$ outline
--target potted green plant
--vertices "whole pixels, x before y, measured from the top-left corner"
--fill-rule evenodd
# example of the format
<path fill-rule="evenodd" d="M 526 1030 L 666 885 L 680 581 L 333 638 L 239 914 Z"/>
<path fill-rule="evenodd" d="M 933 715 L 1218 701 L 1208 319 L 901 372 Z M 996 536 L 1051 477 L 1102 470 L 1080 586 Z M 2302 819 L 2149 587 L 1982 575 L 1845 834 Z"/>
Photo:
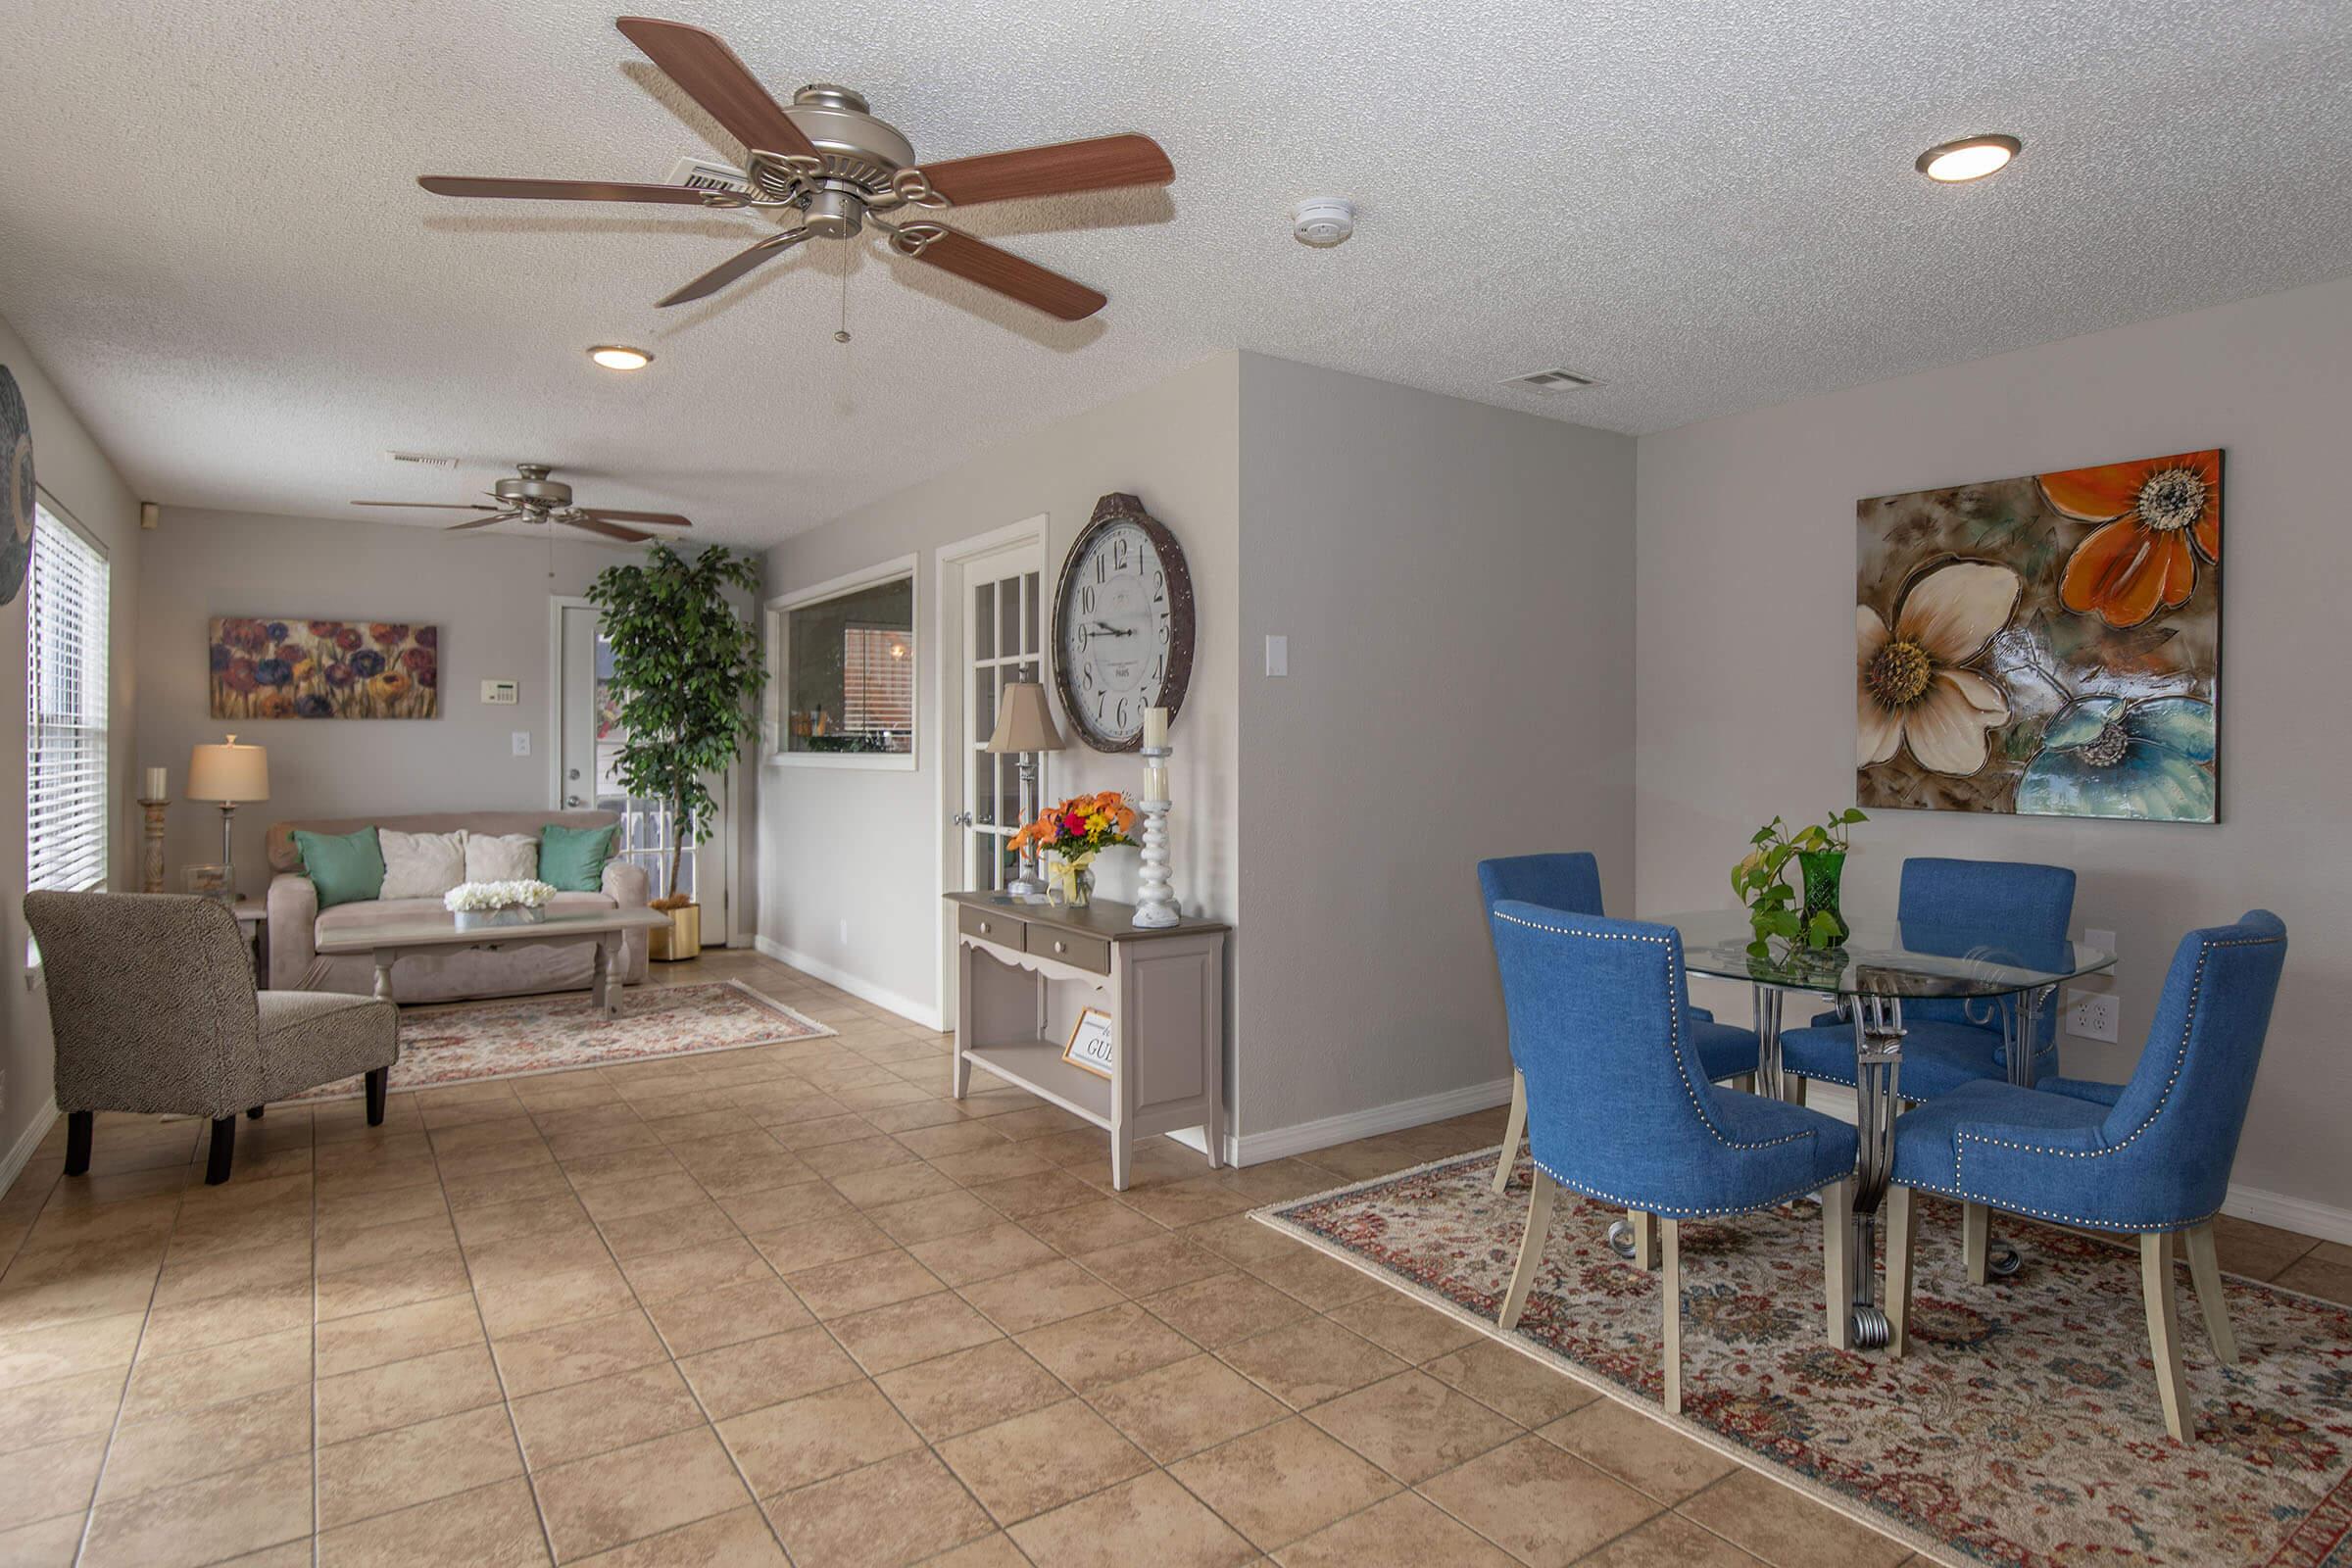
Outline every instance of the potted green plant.
<path fill-rule="evenodd" d="M 701 952 L 699 905 L 677 892 L 684 850 L 710 839 L 716 808 L 706 780 L 734 763 L 758 726 L 753 703 L 767 681 L 754 625 L 726 601 L 729 587 L 755 593 L 760 581 L 756 563 L 715 545 L 689 561 L 664 544 L 654 544 L 642 564 L 611 566 L 597 576 L 586 595 L 599 611 L 613 659 L 610 686 L 623 737 L 616 760 L 619 779 L 632 796 L 666 802 L 672 814 L 672 847 L 665 894 L 651 905 L 670 914 L 671 927 L 654 931 L 650 956 L 665 959 L 691 958 Z"/>
<path fill-rule="evenodd" d="M 1768 956 L 1770 941 L 1775 938 L 1812 950 L 1834 950 L 1851 934 L 1840 908 L 1841 876 L 1851 825 L 1868 819 L 1858 808 L 1830 812 L 1825 822 L 1790 834 L 1778 815 L 1751 835 L 1751 851 L 1732 871 L 1732 887 L 1749 911 L 1754 937 L 1748 952 L 1759 957 Z M 1802 876 L 1802 901 L 1785 878 L 1789 860 L 1796 859 Z"/>

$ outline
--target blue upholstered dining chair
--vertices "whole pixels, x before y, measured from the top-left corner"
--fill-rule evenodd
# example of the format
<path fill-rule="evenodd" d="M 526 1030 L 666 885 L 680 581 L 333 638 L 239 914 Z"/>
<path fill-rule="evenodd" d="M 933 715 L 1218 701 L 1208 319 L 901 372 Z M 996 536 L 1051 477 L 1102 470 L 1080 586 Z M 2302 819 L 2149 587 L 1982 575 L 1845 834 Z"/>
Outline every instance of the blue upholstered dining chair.
<path fill-rule="evenodd" d="M 1572 852 L 1491 858 L 1478 862 L 1478 877 L 1490 923 L 1495 906 L 1505 901 L 1523 902 L 1561 911 L 1597 916 L 1604 912 L 1596 858 L 1589 852 Z M 1691 1034 L 1706 1076 L 1716 1082 L 1752 1077 L 1757 1068 L 1759 1046 L 1754 1031 L 1717 1023 L 1709 1010 L 1692 1006 L 1687 1015 L 1692 1024 Z M 1505 1135 L 1494 1180 L 1494 1192 L 1504 1192 L 1523 1137 L 1527 1108 L 1525 1078 L 1514 1066 L 1512 1097 Z"/>
<path fill-rule="evenodd" d="M 2189 932 L 2176 952 L 2133 1076 L 2122 1086 L 2051 1077 L 2030 1091 L 1998 1080 L 1971 1083 L 1904 1113 L 1897 1120 L 1886 1258 L 1890 1347 L 1899 1355 L 1905 1346 L 1912 1271 L 1912 1191 L 1957 1198 L 1975 1226 L 1988 1207 L 2099 1231 L 2138 1235 L 2146 1318 L 2166 1427 L 2177 1442 L 2189 1436 L 2173 1290 L 2172 1238 L 2181 1238 L 2209 1338 L 2221 1361 L 2236 1361 L 2210 1224 L 2226 1193 L 2287 947 L 2285 926 L 2275 914 L 2255 909 L 2236 924 Z"/>
<path fill-rule="evenodd" d="M 1898 898 L 1897 922 L 1944 937 L 1976 933 L 1988 954 L 2021 953 L 2067 942 L 2077 878 L 2071 869 L 2034 863 L 1914 858 L 1904 861 Z M 2001 1009 L 2012 1004 L 2000 1000 L 1922 999 L 1906 1001 L 1899 1092 L 1904 1101 L 1929 1101 L 1971 1082 L 2009 1077 Z M 1825 1013 L 1782 1036 L 1783 1062 L 1788 1074 L 1852 1086 L 1856 1080 L 1852 1025 L 1836 1013 Z M 2050 1006 L 2038 1019 L 2034 1051 L 2035 1081 L 2055 1070 L 2056 1008 Z"/>
<path fill-rule="evenodd" d="M 1536 1167 L 1527 1229 L 1497 1322 L 1506 1331 L 1517 1326 L 1539 1266 L 1557 1188 L 1658 1217 L 1663 1229 L 1665 1406 L 1680 1411 L 1680 1222 L 1748 1212 L 1810 1194 L 1823 1194 L 1826 1311 L 1845 1313 L 1850 1265 L 1848 1213 L 1857 1148 L 1854 1129 L 1821 1113 L 1762 1097 L 1719 1091 L 1707 1080 L 1694 1043 L 1679 934 L 1671 927 L 1568 913 L 1522 902 L 1503 901 L 1491 916 L 1515 1058 L 1527 1084 L 1529 1143 Z"/>

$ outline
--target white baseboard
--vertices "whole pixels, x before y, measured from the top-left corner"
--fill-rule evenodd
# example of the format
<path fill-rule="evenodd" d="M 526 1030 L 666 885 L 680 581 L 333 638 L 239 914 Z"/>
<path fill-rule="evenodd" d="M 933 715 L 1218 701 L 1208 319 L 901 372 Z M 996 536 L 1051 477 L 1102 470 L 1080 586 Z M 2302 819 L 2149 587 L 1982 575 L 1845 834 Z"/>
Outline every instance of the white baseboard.
<path fill-rule="evenodd" d="M 821 959 L 791 950 L 761 935 L 754 939 L 758 952 L 834 986 L 851 995 L 891 1011 L 928 1029 L 940 1030 L 946 1027 L 939 1008 L 933 1004 L 915 1002 Z"/>
<path fill-rule="evenodd" d="M 1354 1140 L 1431 1123 L 1508 1102 L 1511 1093 L 1511 1079 L 1507 1077 L 1437 1094 L 1243 1136 L 1226 1140 L 1228 1156 L 1236 1165 L 1250 1165 L 1305 1153 Z"/>
<path fill-rule="evenodd" d="M 2352 1210 L 2234 1183 L 2228 1190 L 2222 1212 L 2232 1217 L 2268 1225 L 2323 1240 L 2352 1246 Z M 1807 1103 L 1811 1107 L 1849 1123 L 1854 1119 L 1854 1091 L 1842 1085 L 1816 1082 L 1809 1086 Z"/>
<path fill-rule="evenodd" d="M 59 1113 L 55 1099 L 51 1097 L 0 1161 L 0 1192 L 6 1192 L 27 1163 L 42 1139 L 58 1119 Z"/>

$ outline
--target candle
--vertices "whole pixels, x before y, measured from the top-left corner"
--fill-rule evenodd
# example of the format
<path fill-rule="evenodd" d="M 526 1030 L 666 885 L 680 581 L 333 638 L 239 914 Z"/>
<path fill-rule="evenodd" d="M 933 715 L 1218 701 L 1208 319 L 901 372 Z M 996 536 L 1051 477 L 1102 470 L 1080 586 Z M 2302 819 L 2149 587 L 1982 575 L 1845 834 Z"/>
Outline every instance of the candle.
<path fill-rule="evenodd" d="M 151 766 L 146 769 L 146 800 L 165 800 L 168 786 L 167 768 L 159 766 Z"/>
<path fill-rule="evenodd" d="M 1152 707 L 1145 711 L 1142 747 L 1152 749 L 1164 749 L 1167 745 L 1167 737 L 1169 710 L 1163 707 Z"/>

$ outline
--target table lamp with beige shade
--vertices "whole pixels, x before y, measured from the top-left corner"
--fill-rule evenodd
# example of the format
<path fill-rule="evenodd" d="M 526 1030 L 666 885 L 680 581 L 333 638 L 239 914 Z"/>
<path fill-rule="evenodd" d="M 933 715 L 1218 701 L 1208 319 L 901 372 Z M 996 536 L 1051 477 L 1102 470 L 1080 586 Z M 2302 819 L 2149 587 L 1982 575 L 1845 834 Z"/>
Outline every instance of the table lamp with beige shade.
<path fill-rule="evenodd" d="M 1037 682 L 1008 682 L 1000 691 L 997 726 L 983 749 L 994 754 L 1018 754 L 1020 822 L 1027 823 L 1037 811 L 1038 754 L 1063 750 L 1066 743 L 1054 723 L 1045 688 Z M 1043 897 L 1045 885 L 1031 874 L 1035 867 L 1035 850 L 1024 853 L 1019 874 L 1004 887 L 1007 895 L 1027 899 Z"/>
<path fill-rule="evenodd" d="M 218 803 L 221 809 L 223 890 L 232 901 L 235 896 L 231 835 L 234 811 L 238 804 L 265 802 L 270 796 L 266 749 L 254 744 L 240 744 L 233 733 L 220 744 L 199 744 L 192 749 L 185 793 L 190 800 Z"/>

